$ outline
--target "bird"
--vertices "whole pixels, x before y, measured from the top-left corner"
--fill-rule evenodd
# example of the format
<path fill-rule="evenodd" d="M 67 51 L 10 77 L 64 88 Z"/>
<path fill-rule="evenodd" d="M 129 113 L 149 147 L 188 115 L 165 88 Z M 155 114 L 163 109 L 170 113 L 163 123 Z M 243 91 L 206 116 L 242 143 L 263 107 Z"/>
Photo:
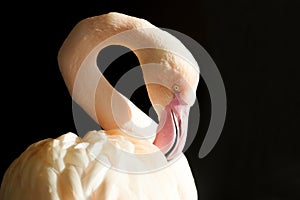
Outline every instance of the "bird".
<path fill-rule="evenodd" d="M 64 41 L 57 55 L 59 68 L 68 90 L 72 97 L 83 109 L 93 119 L 102 126 L 103 130 L 90 130 L 83 137 L 79 137 L 76 133 L 68 132 L 56 138 L 48 138 L 32 144 L 17 158 L 13 161 L 6 171 L 1 184 L 0 195 L 0 200 L 87 200 L 97 200 L 101 199 L 114 200 L 154 200 L 177 200 L 188 200 L 199 199 L 193 175 L 187 159 L 182 151 L 186 140 L 189 110 L 194 103 L 200 74 L 197 64 L 192 55 L 178 39 L 144 19 L 116 12 L 110 12 L 105 14 L 86 18 L 76 24 Z M 111 45 L 122 45 L 133 51 L 139 60 L 149 98 L 157 114 L 159 121 L 158 125 L 123 95 L 113 88 L 97 67 L 97 55 L 102 49 Z"/>

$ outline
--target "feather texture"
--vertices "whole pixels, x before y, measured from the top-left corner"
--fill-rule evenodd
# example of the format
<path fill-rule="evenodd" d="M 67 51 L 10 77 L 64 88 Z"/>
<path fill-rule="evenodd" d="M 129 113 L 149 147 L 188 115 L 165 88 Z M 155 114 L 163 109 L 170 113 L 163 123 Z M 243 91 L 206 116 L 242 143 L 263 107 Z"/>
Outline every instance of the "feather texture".
<path fill-rule="evenodd" d="M 98 200 L 102 199 L 113 200 L 121 200 L 123 199 L 138 200 L 142 199 L 147 200 L 174 200 L 185 199 L 190 200 L 197 199 L 197 194 L 196 189 L 190 168 L 183 153 L 178 160 L 171 165 L 158 171 L 139 174 L 130 174 L 119 171 L 102 162 L 97 159 L 103 157 L 110 158 L 114 155 L 105 155 L 106 152 L 114 153 L 109 148 L 113 146 L 119 149 L 133 153 L 139 153 L 157 149 L 151 142 L 144 141 L 143 145 L 134 145 L 139 143 L 129 139 L 115 131 L 115 135 L 111 133 L 109 135 L 102 131 L 89 131 L 83 139 L 79 138 L 75 133 L 67 133 L 55 139 L 46 139 L 35 143 L 29 146 L 9 167 L 4 176 L 0 192 L 0 199 L 3 200 L 67 200 Z M 95 152 L 95 144 L 101 144 L 102 148 L 98 148 L 98 155 L 91 153 L 91 149 Z M 108 159 L 107 163 L 112 162 Z"/>

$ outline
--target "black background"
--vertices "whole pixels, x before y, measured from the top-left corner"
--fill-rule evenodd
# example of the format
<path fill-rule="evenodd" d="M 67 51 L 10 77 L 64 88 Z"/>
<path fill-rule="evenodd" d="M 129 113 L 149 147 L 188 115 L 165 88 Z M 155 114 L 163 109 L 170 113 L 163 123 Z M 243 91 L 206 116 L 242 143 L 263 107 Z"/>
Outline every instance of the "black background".
<path fill-rule="evenodd" d="M 11 162 L 32 143 L 45 138 L 58 136 L 69 131 L 76 132 L 72 114 L 72 102 L 59 71 L 57 61 L 57 53 L 62 43 L 76 23 L 85 18 L 114 11 L 146 19 L 156 26 L 174 29 L 191 37 L 200 43 L 212 57 L 217 65 L 223 78 L 227 94 L 228 106 L 226 122 L 221 137 L 212 152 L 205 158 L 199 159 L 197 155 L 209 121 L 210 105 L 206 85 L 202 80 L 198 87 L 198 94 L 201 110 L 201 120 L 199 132 L 195 141 L 186 153 L 195 178 L 200 199 L 207 200 L 239 199 L 274 200 L 300 199 L 300 137 L 299 126 L 300 122 L 299 55 L 299 33 L 297 29 L 299 25 L 299 6 L 297 2 L 280 0 L 256 1 L 244 0 L 222 1 L 218 0 L 162 1 L 99 1 L 95 2 L 83 1 L 77 3 L 72 1 L 30 3 L 26 1 L 22 3 L 13 2 L 11 6 L 1 6 L 3 12 L 8 12 L 1 18 L 1 45 L 2 49 L 1 84 L 2 117 L 1 146 L 1 178 Z M 131 54 L 119 59 L 115 65 L 122 64 L 129 69 L 136 61 Z M 139 105 L 148 97 L 136 94 L 134 101 Z M 142 89 L 140 94 L 146 93 Z"/>

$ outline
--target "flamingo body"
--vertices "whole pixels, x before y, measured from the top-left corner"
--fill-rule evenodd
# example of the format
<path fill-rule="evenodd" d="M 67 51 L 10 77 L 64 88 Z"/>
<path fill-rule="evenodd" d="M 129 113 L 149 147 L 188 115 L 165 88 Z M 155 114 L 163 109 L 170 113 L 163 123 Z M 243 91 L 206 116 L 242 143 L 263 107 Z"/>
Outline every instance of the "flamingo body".
<path fill-rule="evenodd" d="M 106 143 L 113 143 L 120 148 L 132 152 L 149 152 L 149 150 L 157 150 L 157 147 L 150 143 L 140 145 L 136 145 L 122 136 L 118 135 L 109 135 L 102 131 L 91 131 L 82 139 L 73 133 L 67 133 L 55 139 L 46 139 L 30 145 L 11 165 L 5 174 L 1 188 L 0 195 L 1 200 L 72 200 L 98 200 L 102 199 L 113 200 L 138 200 L 142 199 L 149 200 L 175 200 L 186 199 L 190 200 L 197 199 L 197 194 L 190 168 L 184 155 L 167 168 L 155 172 L 140 174 L 129 174 L 112 169 L 98 160 L 88 150 L 97 143 L 102 143 L 104 148 Z M 104 149 L 98 150 L 100 154 L 106 150 Z"/>

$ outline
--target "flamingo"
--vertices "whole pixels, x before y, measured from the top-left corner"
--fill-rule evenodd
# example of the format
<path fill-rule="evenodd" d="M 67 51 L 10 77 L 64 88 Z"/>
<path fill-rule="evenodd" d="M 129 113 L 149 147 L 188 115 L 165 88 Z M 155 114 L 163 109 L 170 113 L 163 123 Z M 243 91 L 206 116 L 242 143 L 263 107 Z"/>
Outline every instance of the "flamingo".
<path fill-rule="evenodd" d="M 191 200 L 198 198 L 194 179 L 188 161 L 182 152 L 187 132 L 188 111 L 195 100 L 195 94 L 200 75 L 192 56 L 189 62 L 174 51 L 179 45 L 179 51 L 191 56 L 182 43 L 168 33 L 156 27 L 146 20 L 126 15 L 121 13 L 112 12 L 107 14 L 91 17 L 80 21 L 72 30 L 60 48 L 58 55 L 58 64 L 67 87 L 74 100 L 95 120 L 99 123 L 105 130 L 91 130 L 82 138 L 71 132 L 66 133 L 55 139 L 50 138 L 39 141 L 29 146 L 9 167 L 5 173 L 1 186 L 0 195 L 0 200 L 82 200 L 86 199 L 95 200 L 101 199 L 116 200 L 122 199 L 165 200 L 174 200 L 178 199 Z M 127 47 L 135 53 L 140 63 L 149 97 L 159 119 L 159 127 L 148 124 L 156 124 L 152 120 L 112 87 L 98 69 L 95 60 L 98 54 L 104 47 L 115 44 Z M 133 159 L 129 162 L 126 155 L 133 155 Z M 111 101 L 115 101 L 116 110 L 112 106 Z M 144 169 L 143 173 L 131 173 Z"/>

